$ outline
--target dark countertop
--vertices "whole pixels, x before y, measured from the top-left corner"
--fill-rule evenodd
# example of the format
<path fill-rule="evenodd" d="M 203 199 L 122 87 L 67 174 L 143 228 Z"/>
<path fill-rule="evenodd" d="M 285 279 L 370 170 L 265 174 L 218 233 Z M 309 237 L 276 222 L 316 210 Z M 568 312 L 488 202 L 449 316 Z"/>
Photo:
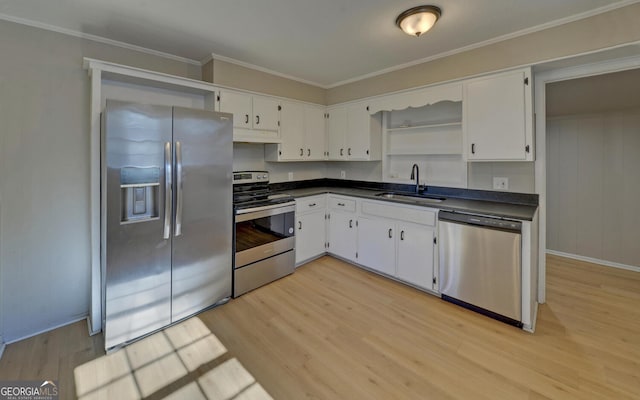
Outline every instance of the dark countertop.
<path fill-rule="evenodd" d="M 375 196 L 381 193 L 390 192 L 413 194 L 409 192 L 379 188 L 339 187 L 341 186 L 316 186 L 318 187 L 288 188 L 279 188 L 278 192 L 288 194 L 294 197 L 303 197 L 328 193 L 389 202 L 400 204 L 416 205 L 448 211 L 477 214 L 517 220 L 532 220 L 537 209 L 537 205 L 511 203 L 507 201 L 499 201 L 475 199 L 468 199 L 457 197 L 452 197 L 442 194 L 435 195 L 446 199 L 438 203 L 419 203 L 408 200 L 391 199 Z M 428 193 L 429 197 L 435 194 Z M 509 194 L 504 194 L 507 199 Z"/>

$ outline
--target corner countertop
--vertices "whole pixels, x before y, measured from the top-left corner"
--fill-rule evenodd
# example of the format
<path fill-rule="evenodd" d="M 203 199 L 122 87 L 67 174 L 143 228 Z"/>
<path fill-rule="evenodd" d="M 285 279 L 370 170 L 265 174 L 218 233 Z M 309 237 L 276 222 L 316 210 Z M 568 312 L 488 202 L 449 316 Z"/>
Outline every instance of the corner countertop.
<path fill-rule="evenodd" d="M 533 205 L 517 204 L 506 202 L 472 199 L 468 199 L 443 195 L 437 195 L 446 199 L 438 203 L 418 203 L 404 200 L 387 198 L 376 196 L 380 194 L 391 191 L 400 194 L 406 193 L 411 196 L 412 192 L 405 192 L 394 190 L 388 190 L 377 188 L 360 188 L 325 186 L 319 186 L 317 187 L 293 188 L 278 190 L 278 193 L 286 193 L 296 198 L 329 193 L 332 194 L 350 196 L 374 200 L 385 201 L 400 204 L 414 205 L 454 212 L 483 215 L 506 219 L 531 221 L 535 215 L 538 206 Z"/>

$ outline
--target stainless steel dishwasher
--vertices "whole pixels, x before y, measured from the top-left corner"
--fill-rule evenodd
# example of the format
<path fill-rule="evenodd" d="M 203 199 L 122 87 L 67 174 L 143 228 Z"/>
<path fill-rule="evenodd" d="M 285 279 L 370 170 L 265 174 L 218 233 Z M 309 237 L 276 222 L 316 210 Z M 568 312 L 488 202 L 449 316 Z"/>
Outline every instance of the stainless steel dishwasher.
<path fill-rule="evenodd" d="M 521 231 L 522 227 L 520 222 L 491 217 L 439 211 L 439 258 L 440 290 L 443 299 L 473 310 L 518 327 L 522 327 Z"/>

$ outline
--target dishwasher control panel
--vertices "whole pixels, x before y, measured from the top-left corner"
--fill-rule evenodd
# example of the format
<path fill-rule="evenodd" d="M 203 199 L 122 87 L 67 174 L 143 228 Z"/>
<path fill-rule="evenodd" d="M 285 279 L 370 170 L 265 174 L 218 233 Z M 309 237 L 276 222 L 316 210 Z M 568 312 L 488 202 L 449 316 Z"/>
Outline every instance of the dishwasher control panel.
<path fill-rule="evenodd" d="M 462 223 L 508 230 L 520 232 L 522 227 L 521 222 L 492 217 L 475 215 L 471 214 L 457 213 L 446 211 L 440 211 L 439 216 L 439 220 L 447 220 Z"/>

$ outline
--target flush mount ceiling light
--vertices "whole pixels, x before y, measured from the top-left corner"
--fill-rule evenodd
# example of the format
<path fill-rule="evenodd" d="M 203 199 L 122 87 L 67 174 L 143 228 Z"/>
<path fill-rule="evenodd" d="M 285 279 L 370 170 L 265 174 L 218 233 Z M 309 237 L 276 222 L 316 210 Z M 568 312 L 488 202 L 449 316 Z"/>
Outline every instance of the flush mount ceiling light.
<path fill-rule="evenodd" d="M 435 6 L 425 5 L 411 8 L 401 13 L 396 20 L 396 25 L 408 35 L 419 37 L 420 36 L 432 28 L 441 15 L 441 9 Z"/>

